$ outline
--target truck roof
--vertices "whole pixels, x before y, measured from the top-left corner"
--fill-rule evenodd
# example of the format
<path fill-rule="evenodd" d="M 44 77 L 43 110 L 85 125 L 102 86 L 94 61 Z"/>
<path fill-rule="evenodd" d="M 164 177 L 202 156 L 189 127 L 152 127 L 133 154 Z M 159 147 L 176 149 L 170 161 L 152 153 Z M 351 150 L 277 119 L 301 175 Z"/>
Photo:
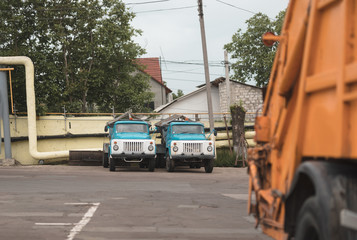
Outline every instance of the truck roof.
<path fill-rule="evenodd" d="M 203 126 L 203 124 L 199 122 L 195 122 L 183 121 L 174 121 L 169 124 L 171 125 L 198 125 Z"/>
<path fill-rule="evenodd" d="M 119 120 L 121 121 L 116 121 L 115 124 L 141 124 L 150 125 L 146 122 L 141 120 Z"/>

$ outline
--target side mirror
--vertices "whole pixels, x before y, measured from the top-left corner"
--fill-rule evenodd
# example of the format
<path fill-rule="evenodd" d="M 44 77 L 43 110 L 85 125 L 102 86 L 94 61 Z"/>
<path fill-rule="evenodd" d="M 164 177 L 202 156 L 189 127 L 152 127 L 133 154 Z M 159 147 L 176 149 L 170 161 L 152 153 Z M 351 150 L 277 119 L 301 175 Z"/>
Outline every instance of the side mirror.
<path fill-rule="evenodd" d="M 217 130 L 215 129 L 213 130 L 214 136 L 217 136 Z"/>
<path fill-rule="evenodd" d="M 104 129 L 105 132 L 108 132 L 108 126 L 106 125 Z"/>

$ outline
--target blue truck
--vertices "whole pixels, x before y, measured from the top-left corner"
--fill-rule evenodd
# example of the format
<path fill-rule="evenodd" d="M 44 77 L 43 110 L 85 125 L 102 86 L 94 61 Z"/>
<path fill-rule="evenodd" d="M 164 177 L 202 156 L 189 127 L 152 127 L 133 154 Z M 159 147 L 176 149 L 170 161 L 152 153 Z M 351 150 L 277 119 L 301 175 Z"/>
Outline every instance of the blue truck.
<path fill-rule="evenodd" d="M 150 138 L 150 124 L 137 118 L 134 119 L 132 114 L 129 112 L 111 121 L 107 122 L 105 129 L 106 133 L 109 129 L 109 143 L 103 144 L 103 158 L 102 163 L 103 167 L 107 168 L 111 171 L 115 171 L 117 166 L 129 166 L 132 164 L 138 164 L 142 167 L 147 167 L 150 172 L 155 171 L 156 149 L 155 141 Z M 128 120 L 124 118 L 128 116 Z"/>
<path fill-rule="evenodd" d="M 205 135 L 203 123 L 198 122 L 194 122 L 182 116 L 174 115 L 155 124 L 157 133 L 159 133 L 161 137 L 161 144 L 157 144 L 157 151 L 158 165 L 165 165 L 167 172 L 173 172 L 176 166 L 188 166 L 191 168 L 199 168 L 204 167 L 206 173 L 212 173 L 214 166 L 215 152 L 214 141 L 208 140 Z"/>

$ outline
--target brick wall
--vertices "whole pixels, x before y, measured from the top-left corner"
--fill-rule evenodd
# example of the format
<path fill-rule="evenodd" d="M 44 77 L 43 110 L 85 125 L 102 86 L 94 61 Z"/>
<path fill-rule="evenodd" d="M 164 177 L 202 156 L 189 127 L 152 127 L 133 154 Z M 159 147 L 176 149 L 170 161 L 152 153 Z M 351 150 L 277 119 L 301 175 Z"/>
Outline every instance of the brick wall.
<path fill-rule="evenodd" d="M 230 81 L 231 101 L 231 106 L 235 103 L 239 104 L 242 100 L 243 106 L 247 112 L 253 114 L 246 114 L 246 118 L 245 121 L 252 122 L 255 118 L 255 114 L 258 109 L 262 107 L 263 102 L 262 93 L 262 89 L 252 86 L 244 84 Z M 231 112 L 228 108 L 227 101 L 227 94 L 225 80 L 224 82 L 219 83 L 219 87 L 220 105 L 222 112 Z"/>

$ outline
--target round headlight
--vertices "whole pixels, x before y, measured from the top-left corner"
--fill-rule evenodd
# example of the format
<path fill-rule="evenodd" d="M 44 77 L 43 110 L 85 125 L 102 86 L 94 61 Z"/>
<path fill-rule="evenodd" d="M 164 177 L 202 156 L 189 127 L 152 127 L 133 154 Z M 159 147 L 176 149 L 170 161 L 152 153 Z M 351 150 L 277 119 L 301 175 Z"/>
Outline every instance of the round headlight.
<path fill-rule="evenodd" d="M 213 150 L 212 146 L 208 146 L 207 149 L 208 152 L 211 152 Z"/>
<path fill-rule="evenodd" d="M 113 148 L 114 151 L 116 151 L 120 148 L 119 147 L 118 145 L 114 145 Z"/>
<path fill-rule="evenodd" d="M 149 145 L 148 148 L 149 151 L 153 151 L 154 147 L 153 145 Z"/>
<path fill-rule="evenodd" d="M 173 149 L 174 152 L 177 152 L 178 151 L 178 147 L 176 146 L 174 146 Z"/>

